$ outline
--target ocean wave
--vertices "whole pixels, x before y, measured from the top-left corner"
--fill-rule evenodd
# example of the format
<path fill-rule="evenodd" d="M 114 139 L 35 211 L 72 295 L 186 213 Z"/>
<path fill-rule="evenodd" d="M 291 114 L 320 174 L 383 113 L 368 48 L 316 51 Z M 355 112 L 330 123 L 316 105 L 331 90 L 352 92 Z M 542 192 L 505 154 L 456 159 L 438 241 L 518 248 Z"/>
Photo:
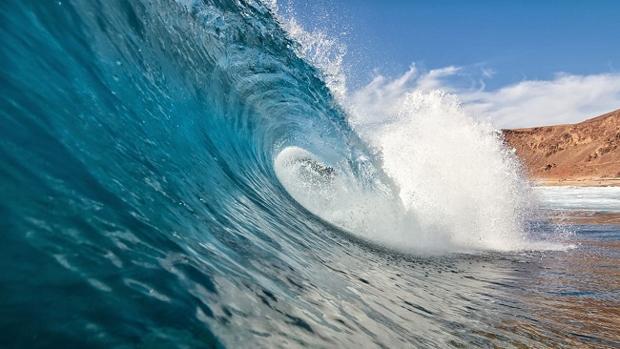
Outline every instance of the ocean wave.
<path fill-rule="evenodd" d="M 105 346 L 133 343 L 147 346 L 247 346 L 248 338 L 272 345 L 353 345 L 370 341 L 378 345 L 396 344 L 443 345 L 450 341 L 485 340 L 455 333 L 445 338 L 432 337 L 447 324 L 447 317 L 426 318 L 443 310 L 454 322 L 469 323 L 468 315 L 449 308 L 435 308 L 431 304 L 441 298 L 458 300 L 462 296 L 449 288 L 480 282 L 449 277 L 443 281 L 436 273 L 467 267 L 493 279 L 479 266 L 489 256 L 452 259 L 454 256 L 418 263 L 418 254 L 477 253 L 481 251 L 524 251 L 552 246 L 532 240 L 525 223 L 528 210 L 527 189 L 512 158 L 492 128 L 467 117 L 449 97 L 436 91 L 420 91 L 379 80 L 357 92 L 347 91 L 338 56 L 322 53 L 321 39 L 285 23 L 276 8 L 257 1 L 5 1 L 0 5 L 0 200 L 4 306 L 3 332 L 16 334 L 9 344 L 34 346 Z M 434 283 L 443 291 L 425 298 L 410 301 L 405 314 L 393 302 L 408 293 L 402 286 L 387 286 L 388 278 L 402 277 L 403 284 L 423 284 L 426 265 L 432 265 Z M 402 321 L 429 320 L 419 334 L 408 330 Z M 390 258 L 400 258 L 411 272 L 402 277 L 402 267 L 390 265 Z M 361 294 L 357 285 L 376 285 L 369 294 Z M 485 301 L 479 295 L 468 297 L 478 306 Z M 310 49 L 300 36 L 315 40 Z M 381 316 L 378 307 L 387 306 L 389 314 Z"/>

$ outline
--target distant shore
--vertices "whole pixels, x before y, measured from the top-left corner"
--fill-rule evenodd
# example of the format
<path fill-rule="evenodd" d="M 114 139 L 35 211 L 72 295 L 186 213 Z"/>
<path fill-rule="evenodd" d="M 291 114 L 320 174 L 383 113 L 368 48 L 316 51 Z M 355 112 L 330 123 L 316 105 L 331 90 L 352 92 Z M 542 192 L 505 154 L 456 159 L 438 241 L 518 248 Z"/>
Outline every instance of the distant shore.
<path fill-rule="evenodd" d="M 575 212 L 565 211 L 549 211 L 548 213 L 550 218 L 556 223 L 583 224 L 620 224 L 620 213 L 614 212 L 599 212 L 579 211 Z"/>
<path fill-rule="evenodd" d="M 564 178 L 556 179 L 542 178 L 536 179 L 532 179 L 532 183 L 537 186 L 566 186 L 589 187 L 620 187 L 620 177 L 616 177 L 612 178 L 574 178 L 568 179 Z"/>
<path fill-rule="evenodd" d="M 550 186 L 577 186 L 581 187 L 590 186 L 602 187 L 607 186 L 620 187 L 620 108 L 618 110 L 574 124 L 570 124 L 503 130 L 504 140 L 509 149 L 513 149 L 523 165 L 525 172 L 535 185 Z"/>

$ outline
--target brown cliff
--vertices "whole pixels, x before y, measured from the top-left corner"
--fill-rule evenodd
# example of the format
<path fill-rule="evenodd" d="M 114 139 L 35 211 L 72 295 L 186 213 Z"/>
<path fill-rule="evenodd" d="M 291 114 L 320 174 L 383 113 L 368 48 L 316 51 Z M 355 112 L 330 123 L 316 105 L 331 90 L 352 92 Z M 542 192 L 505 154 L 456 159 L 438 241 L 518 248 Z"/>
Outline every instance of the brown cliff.
<path fill-rule="evenodd" d="M 620 185 L 620 109 L 576 124 L 570 124 L 518 129 L 503 130 L 504 138 L 507 144 L 515 149 L 517 155 L 522 161 L 532 180 L 546 184 L 609 185 Z"/>

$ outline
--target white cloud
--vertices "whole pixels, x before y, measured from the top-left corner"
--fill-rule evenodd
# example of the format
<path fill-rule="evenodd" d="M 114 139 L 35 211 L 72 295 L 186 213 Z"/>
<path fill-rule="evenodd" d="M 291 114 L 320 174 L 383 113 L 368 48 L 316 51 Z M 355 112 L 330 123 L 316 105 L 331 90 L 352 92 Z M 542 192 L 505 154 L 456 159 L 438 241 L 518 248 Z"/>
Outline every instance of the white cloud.
<path fill-rule="evenodd" d="M 582 75 L 559 74 L 552 80 L 524 81 L 495 90 L 489 91 L 453 91 L 460 96 L 465 110 L 476 117 L 482 117 L 490 119 L 497 127 L 525 127 L 578 122 L 590 117 L 596 116 L 620 108 L 620 74 L 613 74 Z"/>
<path fill-rule="evenodd" d="M 452 82 L 463 74 L 464 68 L 451 66 L 422 73 L 413 66 L 405 73 L 392 81 L 379 75 L 369 84 L 353 93 L 353 100 L 370 99 L 378 100 L 386 98 L 391 100 L 412 91 L 428 92 L 434 90 L 442 90 L 455 95 L 460 99 L 463 109 L 472 117 L 489 121 L 498 128 L 514 128 L 578 122 L 590 117 L 596 116 L 620 108 L 620 73 L 608 73 L 588 75 L 558 74 L 551 80 L 526 80 L 494 90 L 487 90 L 483 80 L 491 78 L 494 73 L 491 69 L 484 69 L 479 73 L 481 77 L 476 86 L 467 88 L 459 87 Z"/>

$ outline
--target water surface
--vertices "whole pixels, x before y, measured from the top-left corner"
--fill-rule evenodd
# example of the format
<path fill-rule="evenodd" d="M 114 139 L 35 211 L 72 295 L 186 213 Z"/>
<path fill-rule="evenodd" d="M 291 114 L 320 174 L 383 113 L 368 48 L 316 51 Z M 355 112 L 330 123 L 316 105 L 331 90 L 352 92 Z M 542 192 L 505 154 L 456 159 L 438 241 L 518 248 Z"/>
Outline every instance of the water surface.
<path fill-rule="evenodd" d="M 447 155 L 458 149 L 435 148 L 433 132 L 415 136 L 416 122 L 390 128 L 397 138 L 380 131 L 376 140 L 385 145 L 383 160 L 353 128 L 320 69 L 310 64 L 270 9 L 259 1 L 73 1 L 7 0 L 0 3 L 0 261 L 0 346 L 8 348 L 54 348 L 369 347 L 617 347 L 619 335 L 619 225 L 589 224 L 545 216 L 524 220 L 520 187 L 511 162 L 494 133 L 458 113 L 446 116 L 437 130 L 456 130 L 450 139 L 470 145 L 434 164 L 431 149 Z M 314 156 L 304 176 L 342 184 L 338 191 L 355 194 L 348 201 L 326 201 L 342 205 L 314 207 L 277 176 L 277 159 L 288 149 L 301 149 Z M 607 194 L 569 207 L 551 193 L 548 208 L 600 211 L 615 205 Z M 402 109 L 419 111 L 415 103 L 443 112 L 438 94 L 404 99 Z M 405 148 L 419 155 L 402 160 Z M 429 169 L 425 176 L 410 176 L 419 169 Z M 423 120 L 436 122 L 438 115 L 430 113 Z M 343 208 L 337 216 L 324 208 Z"/>

